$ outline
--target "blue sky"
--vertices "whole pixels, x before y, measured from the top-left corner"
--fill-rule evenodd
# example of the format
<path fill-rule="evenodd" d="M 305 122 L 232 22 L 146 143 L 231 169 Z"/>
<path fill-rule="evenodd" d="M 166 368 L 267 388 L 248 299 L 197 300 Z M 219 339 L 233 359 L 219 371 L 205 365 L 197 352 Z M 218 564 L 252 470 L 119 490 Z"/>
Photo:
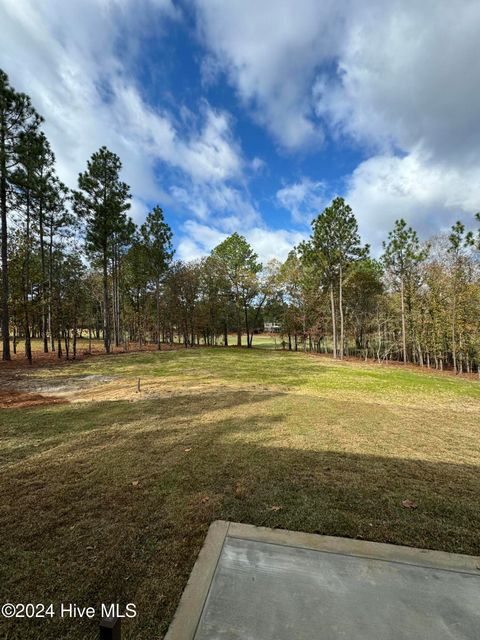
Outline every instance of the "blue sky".
<path fill-rule="evenodd" d="M 45 121 L 45 129 L 54 149 L 61 178 L 72 188 L 91 153 L 104 143 L 120 155 L 133 196 L 132 217 L 140 223 L 150 207 L 159 202 L 174 230 L 177 258 L 199 258 L 234 230 L 245 234 L 263 260 L 285 257 L 289 249 L 308 234 L 310 221 L 336 194 L 344 195 L 356 213 L 364 239 L 377 251 L 396 218 L 403 216 L 425 237 L 445 231 L 459 217 L 469 224 L 480 205 L 480 37 L 480 3 L 467 0 L 382 1 L 324 0 L 99 0 L 1 0 L 0 5 L 0 64 L 16 87 L 29 93 Z"/>

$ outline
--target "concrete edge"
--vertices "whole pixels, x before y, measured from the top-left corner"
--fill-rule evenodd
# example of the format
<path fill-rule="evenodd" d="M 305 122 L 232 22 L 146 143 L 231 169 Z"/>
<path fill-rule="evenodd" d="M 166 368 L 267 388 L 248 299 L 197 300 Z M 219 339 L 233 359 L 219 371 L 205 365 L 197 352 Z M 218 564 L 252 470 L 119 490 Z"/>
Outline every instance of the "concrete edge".
<path fill-rule="evenodd" d="M 362 557 L 438 569 L 469 573 L 480 577 L 480 557 L 396 545 L 345 538 L 328 536 L 261 527 L 231 522 L 228 531 L 228 537 L 282 545 L 332 553 Z"/>
<path fill-rule="evenodd" d="M 208 594 L 230 525 L 228 521 L 216 520 L 210 526 L 202 548 L 195 563 L 173 619 L 170 625 L 164 640 L 193 640 Z"/>

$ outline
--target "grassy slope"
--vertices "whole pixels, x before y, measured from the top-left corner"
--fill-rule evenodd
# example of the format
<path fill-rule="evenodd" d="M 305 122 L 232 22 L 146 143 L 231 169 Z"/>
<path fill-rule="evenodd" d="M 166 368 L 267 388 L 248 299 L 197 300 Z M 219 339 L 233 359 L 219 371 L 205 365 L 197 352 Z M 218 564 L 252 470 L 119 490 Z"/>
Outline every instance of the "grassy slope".
<path fill-rule="evenodd" d="M 15 601 L 59 601 L 90 605 L 105 601 L 136 602 L 139 618 L 124 625 L 125 638 L 160 638 L 166 630 L 208 526 L 215 518 L 468 553 L 480 552 L 479 464 L 480 385 L 474 381 L 372 365 L 331 363 L 328 359 L 276 351 L 218 348 L 94 358 L 72 366 L 33 371 L 32 376 L 50 380 L 92 374 L 114 376 L 121 399 L 102 400 L 102 389 L 91 393 L 98 401 L 1 412 L 0 421 L 0 530 L 4 539 L 1 552 L 0 599 Z M 10 638 L 20 637 L 21 628 L 30 638 L 95 638 L 95 624 L 57 620 L 6 626 Z M 403 509 L 400 502 L 407 497 L 419 503 L 416 510 Z M 142 381 L 142 394 L 132 394 L 138 376 Z"/>

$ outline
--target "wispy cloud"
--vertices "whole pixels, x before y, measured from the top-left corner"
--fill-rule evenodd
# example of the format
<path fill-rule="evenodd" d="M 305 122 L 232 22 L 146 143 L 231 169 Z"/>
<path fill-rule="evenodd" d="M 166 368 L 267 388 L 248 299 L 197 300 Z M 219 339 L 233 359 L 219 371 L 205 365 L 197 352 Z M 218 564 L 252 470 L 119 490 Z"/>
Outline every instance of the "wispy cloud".
<path fill-rule="evenodd" d="M 130 20 L 135 24 L 137 13 L 155 12 L 157 23 L 160 16 L 164 22 L 179 19 L 178 12 L 169 0 L 134 3 L 126 0 L 89 0 L 82 4 L 53 2 L 37 3 L 26 0 L 7 0 L 0 8 L 0 21 L 2 25 L 1 56 L 15 86 L 29 93 L 36 107 L 46 118 L 45 129 L 55 151 L 60 175 L 71 186 L 75 186 L 78 172 L 83 169 L 91 153 L 104 143 L 119 154 L 124 164 L 124 176 L 131 185 L 135 196 L 141 201 L 170 199 L 169 191 L 159 186 L 156 171 L 159 162 L 178 173 L 179 178 L 197 184 L 204 182 L 217 183 L 242 176 L 244 162 L 240 146 L 233 137 L 228 113 L 211 107 L 204 99 L 198 106 L 197 113 L 186 121 L 182 119 L 183 112 L 174 113 L 160 106 L 153 106 L 144 100 L 135 81 L 128 72 L 128 61 L 122 60 L 117 51 L 118 38 L 124 34 L 125 21 Z"/>
<path fill-rule="evenodd" d="M 314 181 L 309 178 L 303 177 L 300 180 L 290 184 L 277 191 L 276 198 L 281 207 L 289 211 L 294 222 L 302 224 L 310 224 L 312 218 L 322 211 L 328 203 L 326 182 L 320 181 Z"/>

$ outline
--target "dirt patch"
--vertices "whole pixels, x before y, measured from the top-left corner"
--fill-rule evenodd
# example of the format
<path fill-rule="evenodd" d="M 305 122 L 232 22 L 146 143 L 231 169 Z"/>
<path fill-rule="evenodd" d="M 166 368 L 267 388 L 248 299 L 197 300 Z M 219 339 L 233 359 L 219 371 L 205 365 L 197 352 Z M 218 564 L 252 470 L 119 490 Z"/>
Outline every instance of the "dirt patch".
<path fill-rule="evenodd" d="M 77 375 L 68 376 L 40 377 L 30 376 L 22 378 L 17 382 L 17 388 L 24 391 L 41 393 L 42 394 L 63 396 L 103 384 L 111 382 L 115 377 L 93 374 L 77 376 Z"/>
<path fill-rule="evenodd" d="M 29 376 L 22 376 L 18 374 L 12 377 L 0 376 L 0 392 L 10 393 L 14 391 L 30 393 L 44 394 L 50 396 L 63 396 L 96 386 L 100 384 L 104 384 L 113 380 L 113 376 L 105 376 L 93 374 L 77 376 L 64 376 L 44 377 L 28 375 Z"/>
<path fill-rule="evenodd" d="M 165 392 L 165 383 L 155 378 L 142 377 L 140 393 L 138 390 L 137 379 L 92 374 L 77 376 L 65 376 L 43 377 L 31 375 L 23 376 L 17 374 L 13 377 L 0 376 L 0 408 L 21 407 L 63 403 L 127 400 L 132 401 L 155 397 L 164 393 L 171 393 L 173 388 Z"/>
<path fill-rule="evenodd" d="M 70 401 L 66 399 L 53 396 L 45 396 L 41 394 L 16 391 L 0 391 L 0 408 L 5 409 L 35 407 L 54 404 L 66 404 Z"/>
<path fill-rule="evenodd" d="M 179 390 L 180 385 L 166 384 L 165 382 L 154 377 L 142 377 L 140 391 L 138 389 L 136 378 L 106 377 L 106 375 L 102 381 L 98 375 L 97 383 L 88 386 L 78 387 L 77 391 L 72 390 L 68 395 L 71 402 L 120 401 L 133 401 L 151 399 L 167 395 Z M 189 389 L 193 390 L 190 384 Z"/>

